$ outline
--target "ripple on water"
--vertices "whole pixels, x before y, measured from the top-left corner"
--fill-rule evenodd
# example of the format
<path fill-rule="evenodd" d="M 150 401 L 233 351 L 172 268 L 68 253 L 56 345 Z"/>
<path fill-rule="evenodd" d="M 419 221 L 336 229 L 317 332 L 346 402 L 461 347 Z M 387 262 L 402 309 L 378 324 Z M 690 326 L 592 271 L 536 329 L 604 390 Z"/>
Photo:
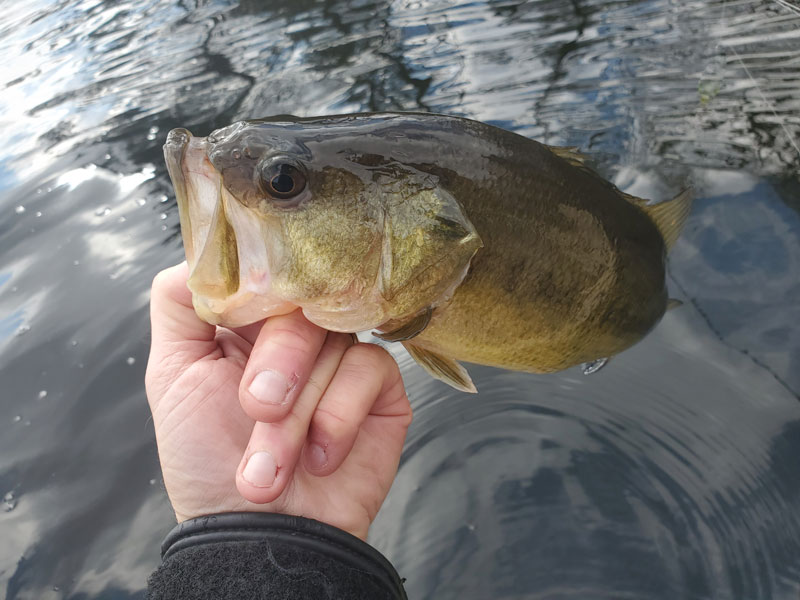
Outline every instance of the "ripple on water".
<path fill-rule="evenodd" d="M 742 599 L 779 598 L 797 569 L 794 559 L 800 555 L 800 515 L 796 509 L 798 490 L 786 490 L 786 482 L 798 477 L 775 465 L 776 443 L 786 436 L 781 414 L 800 414 L 788 393 L 772 381 L 772 391 L 787 402 L 779 410 L 752 400 L 740 383 L 667 347 L 647 341 L 637 353 L 615 358 L 602 372 L 589 378 L 572 372 L 548 376 L 531 376 L 471 367 L 480 389 L 491 394 L 466 397 L 448 391 L 438 384 L 418 384 L 414 422 L 391 504 L 373 531 L 376 545 L 390 549 L 401 573 L 411 574 L 409 592 L 427 598 L 516 598 L 515 590 L 535 590 L 544 597 Z M 660 362 L 680 363 L 682 376 L 666 381 L 656 378 Z M 491 576 L 478 582 L 463 573 L 488 568 Z M 800 443 L 796 431 L 786 443 Z M 418 547 L 427 548 L 420 560 Z"/>

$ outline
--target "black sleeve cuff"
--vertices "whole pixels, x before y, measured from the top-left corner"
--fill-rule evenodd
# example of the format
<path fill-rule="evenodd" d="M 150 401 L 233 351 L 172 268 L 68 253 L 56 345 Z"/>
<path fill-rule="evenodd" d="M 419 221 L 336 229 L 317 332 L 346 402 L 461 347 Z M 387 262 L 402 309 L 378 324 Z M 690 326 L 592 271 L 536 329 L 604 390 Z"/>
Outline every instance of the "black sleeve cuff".
<path fill-rule="evenodd" d="M 193 519 L 179 524 L 168 535 L 162 545 L 162 565 L 150 578 L 148 591 L 150 600 L 195 599 L 272 598 L 313 600 L 330 598 L 360 600 L 405 600 L 406 596 L 400 578 L 388 560 L 376 550 L 359 539 L 341 530 L 311 519 L 270 513 L 228 513 Z"/>

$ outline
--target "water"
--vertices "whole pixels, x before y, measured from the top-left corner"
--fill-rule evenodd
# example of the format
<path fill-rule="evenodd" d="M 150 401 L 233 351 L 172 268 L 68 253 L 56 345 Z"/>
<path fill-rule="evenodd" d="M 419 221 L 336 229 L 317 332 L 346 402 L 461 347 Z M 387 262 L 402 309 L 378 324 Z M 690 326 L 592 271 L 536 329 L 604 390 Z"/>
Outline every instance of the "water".
<path fill-rule="evenodd" d="M 566 0 L 453 2 L 117 2 L 5 2 L 0 24 L 0 124 L 4 142 L 0 147 L 0 496 L 0 587 L 8 599 L 142 599 L 145 579 L 158 562 L 158 544 L 173 520 L 163 489 L 142 381 L 148 344 L 147 293 L 152 275 L 182 258 L 176 208 L 159 149 L 168 130 L 182 125 L 201 135 L 239 118 L 290 112 L 301 116 L 367 110 L 431 110 L 486 120 L 551 144 L 581 146 L 602 173 L 630 192 L 662 200 L 674 194 L 688 177 L 699 191 L 696 206 L 670 260 L 670 288 L 684 302 L 644 341 L 588 378 L 578 368 L 556 375 L 534 377 L 471 366 L 479 396 L 462 395 L 429 378 L 397 352 L 416 412 L 397 482 L 372 530 L 372 542 L 398 566 L 412 598 L 796 599 L 800 590 L 800 183 L 800 8 L 792 0 Z"/>

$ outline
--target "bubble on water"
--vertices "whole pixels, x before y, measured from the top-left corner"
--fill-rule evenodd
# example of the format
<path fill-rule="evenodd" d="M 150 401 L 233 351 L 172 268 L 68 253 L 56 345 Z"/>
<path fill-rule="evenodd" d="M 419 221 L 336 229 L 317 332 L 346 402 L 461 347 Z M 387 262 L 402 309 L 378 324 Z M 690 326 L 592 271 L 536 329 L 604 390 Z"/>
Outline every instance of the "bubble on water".
<path fill-rule="evenodd" d="M 162 203 L 166 203 L 169 199 L 169 197 L 165 194 L 163 194 L 159 196 L 159 202 Z"/>
<path fill-rule="evenodd" d="M 21 419 L 22 419 L 20 415 L 15 415 L 12 420 L 13 423 L 17 423 L 21 421 Z"/>
<path fill-rule="evenodd" d="M 4 508 L 5 512 L 9 512 L 16 508 L 17 504 L 17 500 L 13 492 L 14 491 L 9 491 L 3 496 L 3 500 Z"/>
<path fill-rule="evenodd" d="M 76 340 L 72 340 L 71 339 L 70 344 L 72 347 L 76 347 L 78 345 L 78 341 Z"/>
<path fill-rule="evenodd" d="M 38 397 L 39 399 L 43 399 L 47 397 L 48 393 L 47 390 L 41 390 L 40 392 L 39 390 Z"/>
<path fill-rule="evenodd" d="M 146 203 L 146 199 L 142 198 L 135 199 L 138 206 L 144 206 Z"/>
<path fill-rule="evenodd" d="M 80 265 L 80 261 L 78 260 L 74 260 L 73 263 L 74 266 L 76 266 Z"/>
<path fill-rule="evenodd" d="M 55 585 L 54 585 L 52 589 L 57 592 L 61 590 L 60 589 L 59 586 Z"/>
<path fill-rule="evenodd" d="M 125 222 L 126 222 L 126 217 L 122 216 L 118 218 L 118 222 L 122 223 Z"/>
<path fill-rule="evenodd" d="M 109 277 L 111 280 L 115 280 L 119 278 L 120 274 L 119 272 L 114 272 L 110 274 Z"/>
<path fill-rule="evenodd" d="M 95 216 L 106 216 L 110 214 L 111 212 L 111 208 L 107 206 L 102 206 L 95 211 Z"/>
<path fill-rule="evenodd" d="M 31 421 L 29 420 L 25 420 L 27 421 L 24 421 L 23 425 L 27 427 L 31 425 Z"/>
<path fill-rule="evenodd" d="M 37 188 L 35 193 L 38 195 L 41 195 L 43 192 L 42 188 Z"/>
<path fill-rule="evenodd" d="M 149 481 L 149 485 L 155 485 L 157 481 L 156 479 L 150 479 Z"/>
<path fill-rule="evenodd" d="M 25 334 L 30 331 L 30 326 L 28 325 L 21 325 L 17 330 L 15 334 L 17 336 L 21 336 Z"/>
<path fill-rule="evenodd" d="M 157 126 L 153 126 L 148 130 L 147 139 L 151 141 L 155 139 L 159 131 L 159 129 Z"/>
<path fill-rule="evenodd" d="M 167 226 L 166 225 L 162 225 L 161 228 L 162 231 L 166 231 L 167 230 Z"/>
<path fill-rule="evenodd" d="M 43 213 L 41 211 L 37 211 L 35 214 L 35 217 L 41 217 Z"/>
<path fill-rule="evenodd" d="M 15 213 L 17 214 L 21 214 L 25 212 L 25 207 L 21 205 L 19 205 L 15 207 Z"/>
<path fill-rule="evenodd" d="M 104 156 L 105 161 L 106 160 L 110 160 L 111 159 L 111 155 L 110 153 L 106 153 Z"/>
<path fill-rule="evenodd" d="M 131 356 L 126 359 L 126 363 L 129 365 L 134 365 L 136 361 L 135 357 Z"/>
<path fill-rule="evenodd" d="M 169 216 L 165 213 L 161 213 L 160 215 L 160 219 L 162 220 L 166 220 L 168 217 Z"/>

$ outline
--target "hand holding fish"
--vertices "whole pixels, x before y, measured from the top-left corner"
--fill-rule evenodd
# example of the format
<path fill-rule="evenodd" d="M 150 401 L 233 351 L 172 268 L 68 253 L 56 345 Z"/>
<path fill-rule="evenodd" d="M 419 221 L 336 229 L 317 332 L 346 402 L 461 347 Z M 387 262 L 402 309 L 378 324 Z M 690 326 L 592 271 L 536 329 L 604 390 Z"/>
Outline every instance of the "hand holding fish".
<path fill-rule="evenodd" d="M 154 279 L 151 302 L 152 343 L 146 378 L 147 393 L 153 417 L 165 484 L 178 521 L 209 514 L 237 511 L 277 512 L 314 518 L 364 538 L 391 485 L 412 414 L 397 365 L 384 350 L 374 345 L 357 343 L 350 334 L 326 332 L 296 311 L 237 329 L 218 328 L 197 318 L 186 283 L 189 271 L 185 263 L 162 272 Z"/>

